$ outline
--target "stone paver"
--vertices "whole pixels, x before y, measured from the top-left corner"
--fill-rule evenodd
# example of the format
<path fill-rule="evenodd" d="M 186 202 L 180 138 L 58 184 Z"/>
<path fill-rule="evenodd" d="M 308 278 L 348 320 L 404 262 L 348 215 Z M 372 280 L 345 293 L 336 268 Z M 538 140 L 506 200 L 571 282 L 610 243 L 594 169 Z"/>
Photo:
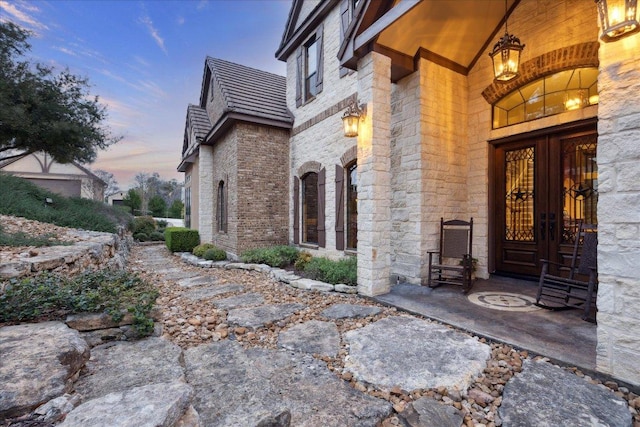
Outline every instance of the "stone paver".
<path fill-rule="evenodd" d="M 296 303 L 289 303 L 285 304 L 274 304 L 261 306 L 253 308 L 241 308 L 230 310 L 227 316 L 227 320 L 229 324 L 234 325 L 251 328 L 258 328 L 268 323 L 284 319 L 297 312 L 305 308 L 305 305 Z"/>
<path fill-rule="evenodd" d="M 603 386 L 594 385 L 560 368 L 543 361 L 526 360 L 523 365 L 523 370 L 508 382 L 504 389 L 502 406 L 498 410 L 504 426 L 562 426 L 570 425 L 574 427 L 601 426 L 611 426 L 628 427 L 632 425 L 632 417 L 625 402 Z"/>
<path fill-rule="evenodd" d="M 207 299 L 227 293 L 243 291 L 246 288 L 242 285 L 238 284 L 223 284 L 225 285 L 204 286 L 200 286 L 188 289 L 182 295 L 186 298 L 193 300 L 202 300 Z"/>
<path fill-rule="evenodd" d="M 376 426 L 391 412 L 391 405 L 387 402 L 357 391 L 326 369 L 326 365 L 308 355 L 281 350 L 277 351 L 258 348 L 243 349 L 240 344 L 227 340 L 185 350 L 185 361 L 187 380 L 195 389 L 194 406 L 205 426 L 253 426 L 288 411 L 291 415 L 291 426 Z"/>
<path fill-rule="evenodd" d="M 491 353 L 488 345 L 482 343 L 466 334 L 438 324 L 410 317 L 397 316 L 382 319 L 363 328 L 350 331 L 345 334 L 345 341 L 350 345 L 349 356 L 344 366 L 357 378 L 376 385 L 389 388 L 396 386 L 408 391 L 420 388 L 431 388 L 444 387 L 457 390 L 466 390 L 474 377 L 482 372 Z"/>
<path fill-rule="evenodd" d="M 409 404 L 405 410 L 399 413 L 399 417 L 406 426 L 413 427 L 461 427 L 464 417 L 461 411 L 452 406 L 439 403 L 431 399 L 425 398 L 420 398 Z"/>
<path fill-rule="evenodd" d="M 105 395 L 109 393 L 122 391 L 131 388 L 157 383 L 180 381 L 185 377 L 181 364 L 182 352 L 180 347 L 162 338 L 149 337 L 143 340 L 131 342 L 114 342 L 95 347 L 91 351 L 91 358 L 85 367 L 89 375 L 81 376 L 75 386 L 75 390 L 81 394 L 84 399 L 91 399 Z"/>
<path fill-rule="evenodd" d="M 246 293 L 239 295 L 235 296 L 214 301 L 212 302 L 217 308 L 226 310 L 235 309 L 235 308 L 262 304 L 265 302 L 264 298 L 261 294 L 257 293 Z"/>
<path fill-rule="evenodd" d="M 208 285 L 212 285 L 218 283 L 218 279 L 214 277 L 210 276 L 196 276 L 192 277 L 186 278 L 177 281 L 177 285 L 187 288 L 197 286 Z"/>
<path fill-rule="evenodd" d="M 377 307 L 353 304 L 335 304 L 320 313 L 323 317 L 330 319 L 336 319 L 351 318 L 373 316 L 378 314 L 383 311 L 381 308 Z"/>
<path fill-rule="evenodd" d="M 340 335 L 335 323 L 313 320 L 295 325 L 279 334 L 278 345 L 289 350 L 297 351 L 312 354 L 317 354 L 332 357 L 337 355 L 340 348 Z"/>

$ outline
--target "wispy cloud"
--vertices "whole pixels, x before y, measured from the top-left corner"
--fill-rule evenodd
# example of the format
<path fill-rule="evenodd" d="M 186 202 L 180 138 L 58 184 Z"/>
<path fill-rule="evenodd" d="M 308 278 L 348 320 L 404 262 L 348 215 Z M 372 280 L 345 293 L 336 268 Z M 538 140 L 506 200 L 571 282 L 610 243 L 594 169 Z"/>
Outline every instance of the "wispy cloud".
<path fill-rule="evenodd" d="M 59 46 L 53 46 L 52 49 L 53 49 L 71 56 L 75 56 L 77 57 L 78 55 L 76 51 L 69 49 L 65 47 Z"/>
<path fill-rule="evenodd" d="M 2 10 L 20 24 L 24 25 L 34 30 L 45 30 L 49 28 L 44 24 L 31 15 L 31 14 L 40 10 L 35 6 L 26 2 L 10 3 L 4 0 L 0 0 L 0 10 Z M 0 21 L 6 22 L 11 20 L 4 17 L 0 17 Z"/>
<path fill-rule="evenodd" d="M 155 27 L 151 18 L 147 15 L 140 18 L 140 22 L 146 27 L 149 32 L 151 36 L 156 42 L 156 43 L 162 50 L 166 54 L 168 53 L 165 47 L 164 43 L 164 39 L 160 36 L 159 32 Z"/>
<path fill-rule="evenodd" d="M 177 19 L 177 24 L 181 26 L 186 22 L 186 20 L 183 16 L 179 16 Z"/>
<path fill-rule="evenodd" d="M 197 6 L 197 10 L 201 10 L 205 9 L 208 5 L 209 1 L 207 0 L 200 0 Z"/>
<path fill-rule="evenodd" d="M 152 81 L 146 80 L 139 80 L 137 86 L 140 86 L 140 90 L 148 94 L 148 95 L 160 98 L 163 98 L 167 96 L 166 92 L 163 91 L 159 85 Z"/>

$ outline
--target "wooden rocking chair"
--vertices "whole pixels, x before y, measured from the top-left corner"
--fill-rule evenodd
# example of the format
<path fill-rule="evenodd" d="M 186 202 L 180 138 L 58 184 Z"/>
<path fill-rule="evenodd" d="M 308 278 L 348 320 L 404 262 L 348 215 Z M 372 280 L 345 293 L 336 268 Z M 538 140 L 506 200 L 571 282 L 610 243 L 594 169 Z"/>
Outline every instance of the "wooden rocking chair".
<path fill-rule="evenodd" d="M 440 232 L 440 245 L 438 251 L 432 251 L 428 252 L 429 256 L 428 271 L 428 280 L 427 285 L 432 288 L 447 284 L 450 284 L 462 286 L 464 293 L 468 293 L 472 286 L 472 273 L 473 269 L 472 246 L 473 218 L 471 218 L 469 222 L 460 220 L 453 220 L 445 221 L 441 217 Z"/>
<path fill-rule="evenodd" d="M 568 274 L 564 276 L 549 274 L 549 265 L 556 265 L 559 269 L 564 265 L 545 260 L 541 260 L 543 264 L 536 299 L 536 305 L 551 310 L 559 310 L 573 308 L 583 309 L 583 320 L 595 322 L 595 318 L 592 314 L 592 310 L 595 306 L 597 291 L 597 225 L 580 223 L 576 234 L 574 248 Z"/>

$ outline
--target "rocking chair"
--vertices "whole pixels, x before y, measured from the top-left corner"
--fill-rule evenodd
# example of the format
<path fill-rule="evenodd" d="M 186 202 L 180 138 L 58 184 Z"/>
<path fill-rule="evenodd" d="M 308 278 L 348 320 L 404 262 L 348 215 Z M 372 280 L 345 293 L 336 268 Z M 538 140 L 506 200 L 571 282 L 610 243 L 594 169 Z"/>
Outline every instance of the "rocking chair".
<path fill-rule="evenodd" d="M 546 260 L 541 260 L 543 264 L 536 299 L 536 306 L 552 310 L 559 310 L 573 308 L 583 309 L 583 320 L 595 322 L 595 318 L 592 314 L 592 308 L 595 308 L 595 304 L 597 293 L 597 225 L 581 223 L 578 227 L 571 262 L 567 276 L 553 275 L 549 273 L 549 265 L 556 265 L 559 269 L 564 265 Z"/>
<path fill-rule="evenodd" d="M 453 220 L 445 221 L 441 217 L 440 230 L 440 245 L 438 251 L 432 251 L 428 252 L 429 256 L 428 271 L 428 280 L 427 285 L 431 288 L 449 284 L 462 286 L 464 293 L 468 293 L 472 286 L 472 273 L 473 269 L 472 250 L 472 242 L 473 218 L 468 222 L 460 220 Z"/>

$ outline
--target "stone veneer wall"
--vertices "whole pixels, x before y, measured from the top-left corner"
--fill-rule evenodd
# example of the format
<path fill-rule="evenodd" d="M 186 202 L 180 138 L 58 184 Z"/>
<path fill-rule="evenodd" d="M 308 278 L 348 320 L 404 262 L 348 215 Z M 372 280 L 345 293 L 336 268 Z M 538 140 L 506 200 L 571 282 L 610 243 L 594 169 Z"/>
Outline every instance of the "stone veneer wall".
<path fill-rule="evenodd" d="M 287 104 L 295 119 L 290 144 L 289 210 L 289 241 L 293 243 L 293 180 L 296 172 L 306 162 L 318 162 L 326 171 L 325 202 L 325 212 L 326 244 L 325 248 L 305 248 L 305 250 L 335 259 L 344 256 L 344 251 L 336 251 L 335 230 L 335 165 L 342 165 L 341 156 L 356 145 L 356 139 L 344 137 L 341 117 L 349 100 L 356 98 L 357 72 L 341 77 L 339 73 L 339 63 L 336 55 L 340 44 L 340 31 L 339 8 L 334 8 L 325 19 L 323 33 L 324 60 L 323 90 L 313 99 L 298 107 L 295 102 L 295 83 L 296 69 L 295 52 L 287 58 Z"/>
<path fill-rule="evenodd" d="M 185 173 L 185 177 L 189 176 L 189 184 L 186 186 L 191 189 L 191 209 L 190 228 L 195 229 L 199 229 L 199 181 L 200 183 L 199 174 L 199 168 L 200 160 L 198 155 L 193 163 L 189 164 Z"/>
<path fill-rule="evenodd" d="M 213 203 L 214 188 L 213 187 L 213 166 L 214 162 L 213 153 L 213 147 L 209 145 L 200 145 L 197 165 L 198 187 L 198 222 L 192 221 L 192 226 L 197 224 L 201 242 L 212 242 L 213 238 L 213 229 L 215 218 L 215 211 Z"/>
<path fill-rule="evenodd" d="M 289 163 L 289 130 L 246 123 L 238 123 L 236 127 L 238 149 L 237 168 L 237 188 L 238 200 L 234 201 L 237 212 L 237 255 L 251 248 L 288 244 L 289 217 L 288 212 L 289 195 L 288 191 Z M 229 198 L 231 199 L 231 187 L 229 187 Z"/>
<path fill-rule="evenodd" d="M 599 271 L 598 309 L 597 320 L 598 324 L 597 369 L 633 384 L 640 385 L 640 271 L 638 267 L 640 263 L 640 98 L 640 33 L 612 43 L 601 43 L 600 50 L 599 86 L 600 96 L 598 130 L 599 134 L 598 145 L 599 193 L 598 212 L 599 228 L 598 261 Z"/>

